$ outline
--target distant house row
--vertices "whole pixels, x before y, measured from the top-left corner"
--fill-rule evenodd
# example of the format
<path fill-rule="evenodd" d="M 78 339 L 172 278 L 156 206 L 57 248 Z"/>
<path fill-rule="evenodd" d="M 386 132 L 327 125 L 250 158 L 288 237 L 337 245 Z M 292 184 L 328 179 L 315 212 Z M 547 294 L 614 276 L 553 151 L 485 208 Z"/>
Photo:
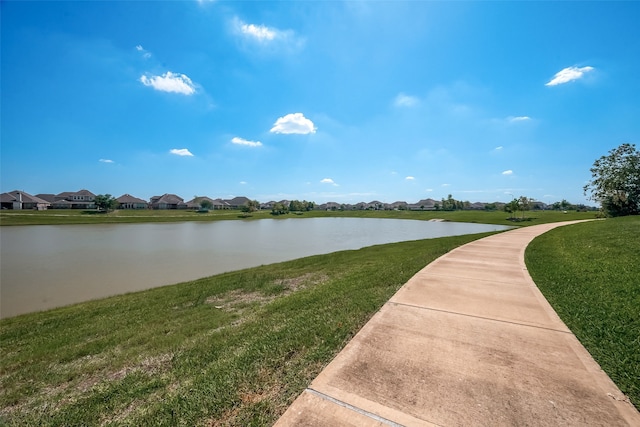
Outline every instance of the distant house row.
<path fill-rule="evenodd" d="M 84 189 L 76 192 L 65 192 L 57 194 L 40 194 L 34 195 L 18 190 L 0 194 L 1 208 L 14 210 L 33 209 L 37 210 L 56 209 L 95 209 L 95 194 Z M 180 197 L 174 194 L 167 194 L 152 197 L 149 202 L 125 193 L 116 199 L 119 205 L 118 209 L 199 209 L 205 200 L 209 203 L 210 209 L 239 209 L 250 201 L 245 197 L 236 197 L 232 199 L 214 199 L 204 196 L 195 198 L 186 202 Z"/>
<path fill-rule="evenodd" d="M 95 209 L 95 194 L 84 189 L 76 192 L 65 192 L 58 194 L 38 194 L 33 196 L 23 191 L 17 190 L 0 195 L 2 209 L 34 209 L 38 210 L 55 209 Z M 153 196 L 148 202 L 128 194 L 124 194 L 116 199 L 119 204 L 118 209 L 200 209 L 205 201 L 208 209 L 240 209 L 251 201 L 246 197 L 237 197 L 230 199 L 212 198 L 205 196 L 198 197 L 186 202 L 180 197 L 174 194 L 164 194 L 160 196 Z M 444 200 L 439 201 L 430 198 L 421 200 L 416 203 L 408 203 L 404 201 L 397 201 L 393 203 L 384 203 L 379 201 L 363 202 L 352 204 L 341 204 L 334 202 L 330 202 L 318 205 L 312 204 L 315 209 L 322 210 L 421 210 L 425 211 L 443 209 Z M 497 202 L 489 204 L 480 202 L 473 203 L 467 202 L 458 202 L 462 204 L 458 209 L 472 210 L 495 209 L 502 209 L 505 203 Z M 278 202 L 272 201 L 259 204 L 261 209 L 271 209 L 279 205 L 289 208 L 290 201 L 284 200 Z M 547 205 L 541 202 L 536 202 L 534 209 L 548 209 Z"/>

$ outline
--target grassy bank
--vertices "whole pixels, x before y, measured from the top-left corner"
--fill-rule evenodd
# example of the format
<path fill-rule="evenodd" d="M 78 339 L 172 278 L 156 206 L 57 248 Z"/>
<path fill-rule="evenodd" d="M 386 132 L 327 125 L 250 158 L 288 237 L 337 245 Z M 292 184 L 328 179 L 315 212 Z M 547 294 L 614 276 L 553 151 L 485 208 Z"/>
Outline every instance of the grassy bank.
<path fill-rule="evenodd" d="M 318 256 L 231 273 L 181 284 L 8 319 L 0 321 L 0 425 L 30 426 L 59 425 L 239 425 L 270 425 L 333 357 L 399 287 L 426 264 L 455 247 L 485 235 L 472 235 L 399 243 Z"/>
<path fill-rule="evenodd" d="M 635 406 L 640 409 L 640 216 L 597 221 L 557 228 L 535 239 L 527 248 L 526 259 L 529 272 L 540 289 L 562 319 L 587 349 L 604 370 L 630 399 Z"/>
<path fill-rule="evenodd" d="M 509 225 L 514 225 L 513 221 L 509 221 L 509 214 L 501 211 L 396 211 L 391 210 L 387 211 L 354 210 L 350 211 L 314 211 L 276 216 L 272 216 L 269 211 L 260 211 L 247 216 L 236 210 L 211 211 L 207 213 L 198 213 L 193 211 L 179 210 L 120 210 L 109 213 L 97 213 L 93 211 L 71 210 L 49 210 L 45 211 L 0 211 L 0 225 L 53 225 L 76 224 L 121 223 L 173 222 L 190 221 L 210 221 L 243 219 L 248 220 L 271 218 L 278 219 L 295 218 L 337 217 L 415 219 L 422 220 L 443 219 L 449 221 Z M 519 225 L 528 225 L 578 219 L 592 219 L 596 217 L 596 212 L 569 212 L 565 213 L 556 211 L 530 211 L 525 214 L 526 221 L 514 222 Z M 521 218 L 522 213 L 518 213 L 516 217 Z"/>

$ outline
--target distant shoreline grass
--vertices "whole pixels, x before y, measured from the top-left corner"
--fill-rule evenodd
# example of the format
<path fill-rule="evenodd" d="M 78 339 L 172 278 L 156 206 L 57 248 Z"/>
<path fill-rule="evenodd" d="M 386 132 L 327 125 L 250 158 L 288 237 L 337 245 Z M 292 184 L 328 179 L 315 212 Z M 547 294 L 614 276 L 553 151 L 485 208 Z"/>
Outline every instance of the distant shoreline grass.
<path fill-rule="evenodd" d="M 534 281 L 561 318 L 603 369 L 629 398 L 636 408 L 640 409 L 640 216 L 633 216 L 589 222 L 557 228 L 536 238 L 528 247 L 525 255 L 528 269 Z"/>
<path fill-rule="evenodd" d="M 120 210 L 109 213 L 96 213 L 92 211 L 72 210 L 49 210 L 45 211 L 0 211 L 0 226 L 33 225 L 99 224 L 108 223 L 140 223 L 197 221 L 202 222 L 226 220 L 246 220 L 329 217 L 382 218 L 425 220 L 442 219 L 449 221 L 522 226 L 579 219 L 592 219 L 596 217 L 596 212 L 527 211 L 525 221 L 510 221 L 508 213 L 500 211 L 482 211 L 476 210 L 454 211 L 432 211 L 385 210 L 378 211 L 366 210 L 324 211 L 318 210 L 274 216 L 267 210 L 260 211 L 247 215 L 238 210 L 218 210 L 205 213 L 183 210 Z M 521 218 L 522 214 L 518 212 L 517 217 Z"/>
<path fill-rule="evenodd" d="M 1 320 L 0 329 L 0 425 L 17 426 L 76 425 L 271 425 L 315 377 L 383 304 L 413 275 L 433 260 L 458 246 L 493 233 L 486 233 L 390 244 L 317 256 L 219 275 L 194 281 Z"/>

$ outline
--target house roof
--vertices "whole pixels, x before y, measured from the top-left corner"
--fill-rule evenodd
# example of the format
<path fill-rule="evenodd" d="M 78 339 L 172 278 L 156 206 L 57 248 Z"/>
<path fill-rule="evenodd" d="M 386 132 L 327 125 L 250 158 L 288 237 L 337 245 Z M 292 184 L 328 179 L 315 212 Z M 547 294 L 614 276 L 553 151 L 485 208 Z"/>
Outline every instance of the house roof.
<path fill-rule="evenodd" d="M 251 200 L 246 197 L 241 196 L 228 200 L 223 200 L 226 202 L 231 206 L 239 206 L 247 204 L 247 203 Z"/>
<path fill-rule="evenodd" d="M 137 198 L 129 194 L 125 194 L 115 199 L 120 203 L 130 203 L 145 204 L 149 204 L 145 200 Z"/>
<path fill-rule="evenodd" d="M 420 206 L 431 207 L 435 206 L 436 201 L 433 199 L 429 198 L 427 199 L 423 199 L 414 204 Z"/>
<path fill-rule="evenodd" d="M 12 202 L 33 203 L 49 205 L 50 204 L 48 201 L 19 190 L 15 190 L 7 193 L 2 193 L 1 198 L 2 202 Z"/>
<path fill-rule="evenodd" d="M 69 192 L 70 191 L 60 193 L 55 196 L 55 197 L 60 198 L 67 198 L 71 196 L 90 196 L 95 197 L 95 194 L 85 189 L 82 189 L 74 193 L 73 191 Z"/>
<path fill-rule="evenodd" d="M 174 194 L 170 194 L 166 193 L 164 195 L 160 196 L 155 196 L 151 198 L 151 203 L 154 204 L 162 204 L 160 203 L 169 204 L 180 204 L 184 203 L 184 200 L 180 197 Z"/>
<path fill-rule="evenodd" d="M 54 194 L 37 194 L 36 197 L 40 198 L 49 202 L 52 203 L 55 201 L 56 197 Z"/>
<path fill-rule="evenodd" d="M 0 202 L 4 203 L 8 203 L 13 202 L 16 200 L 14 196 L 12 194 L 8 193 L 1 193 L 0 196 Z"/>

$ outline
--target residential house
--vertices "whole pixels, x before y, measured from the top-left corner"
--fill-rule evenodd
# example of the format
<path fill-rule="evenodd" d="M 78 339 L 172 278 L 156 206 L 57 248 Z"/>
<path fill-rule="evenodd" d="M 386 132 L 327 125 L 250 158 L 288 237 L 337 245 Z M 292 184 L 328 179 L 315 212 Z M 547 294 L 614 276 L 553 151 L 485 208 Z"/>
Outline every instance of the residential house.
<path fill-rule="evenodd" d="M 211 209 L 230 209 L 230 207 L 228 203 L 222 199 L 221 198 L 217 198 L 212 201 L 213 205 L 213 208 Z"/>
<path fill-rule="evenodd" d="M 376 200 L 369 202 L 367 205 L 367 209 L 372 210 L 381 210 L 385 209 L 385 204 L 377 200 Z"/>
<path fill-rule="evenodd" d="M 408 205 L 407 202 L 403 201 L 396 201 L 396 202 L 389 204 L 389 208 L 393 210 L 404 210 L 408 209 Z"/>
<path fill-rule="evenodd" d="M 182 198 L 174 194 L 165 194 L 161 196 L 153 196 L 150 200 L 150 204 L 152 209 L 186 209 L 187 205 Z"/>
<path fill-rule="evenodd" d="M 487 203 L 479 202 L 474 202 L 469 205 L 469 209 L 474 210 L 484 210 Z"/>
<path fill-rule="evenodd" d="M 119 204 L 119 209 L 148 209 L 149 205 L 146 201 L 135 197 L 128 194 L 124 194 L 116 199 Z"/>
<path fill-rule="evenodd" d="M 326 202 L 328 203 L 321 204 L 317 206 L 317 209 L 321 210 L 332 211 L 340 210 L 341 209 L 341 205 L 339 203 L 335 202 Z"/>
<path fill-rule="evenodd" d="M 239 196 L 241 197 L 236 197 L 232 199 L 224 200 L 229 206 L 232 209 L 240 209 L 248 204 L 250 200 L 246 197 Z"/>
<path fill-rule="evenodd" d="M 409 205 L 410 210 L 435 210 L 435 206 L 438 202 L 434 199 L 428 198 L 429 199 L 425 199 L 421 200 L 414 204 Z"/>
<path fill-rule="evenodd" d="M 36 196 L 48 201 L 53 209 L 95 209 L 95 205 L 94 201 L 96 195 L 85 189 L 75 192 L 64 192 L 56 195 L 50 194 L 41 194 Z"/>
<path fill-rule="evenodd" d="M 50 206 L 49 202 L 36 196 L 33 196 L 25 192 L 18 190 L 13 190 L 15 191 L 0 194 L 1 209 L 23 210 L 25 209 L 46 210 Z"/>
<path fill-rule="evenodd" d="M 186 209 L 200 209 L 202 201 L 208 201 L 211 205 L 210 209 L 216 210 L 221 209 L 228 209 L 229 207 L 227 203 L 221 199 L 212 199 L 206 196 L 202 196 L 198 197 L 195 197 L 193 200 L 186 202 Z"/>

